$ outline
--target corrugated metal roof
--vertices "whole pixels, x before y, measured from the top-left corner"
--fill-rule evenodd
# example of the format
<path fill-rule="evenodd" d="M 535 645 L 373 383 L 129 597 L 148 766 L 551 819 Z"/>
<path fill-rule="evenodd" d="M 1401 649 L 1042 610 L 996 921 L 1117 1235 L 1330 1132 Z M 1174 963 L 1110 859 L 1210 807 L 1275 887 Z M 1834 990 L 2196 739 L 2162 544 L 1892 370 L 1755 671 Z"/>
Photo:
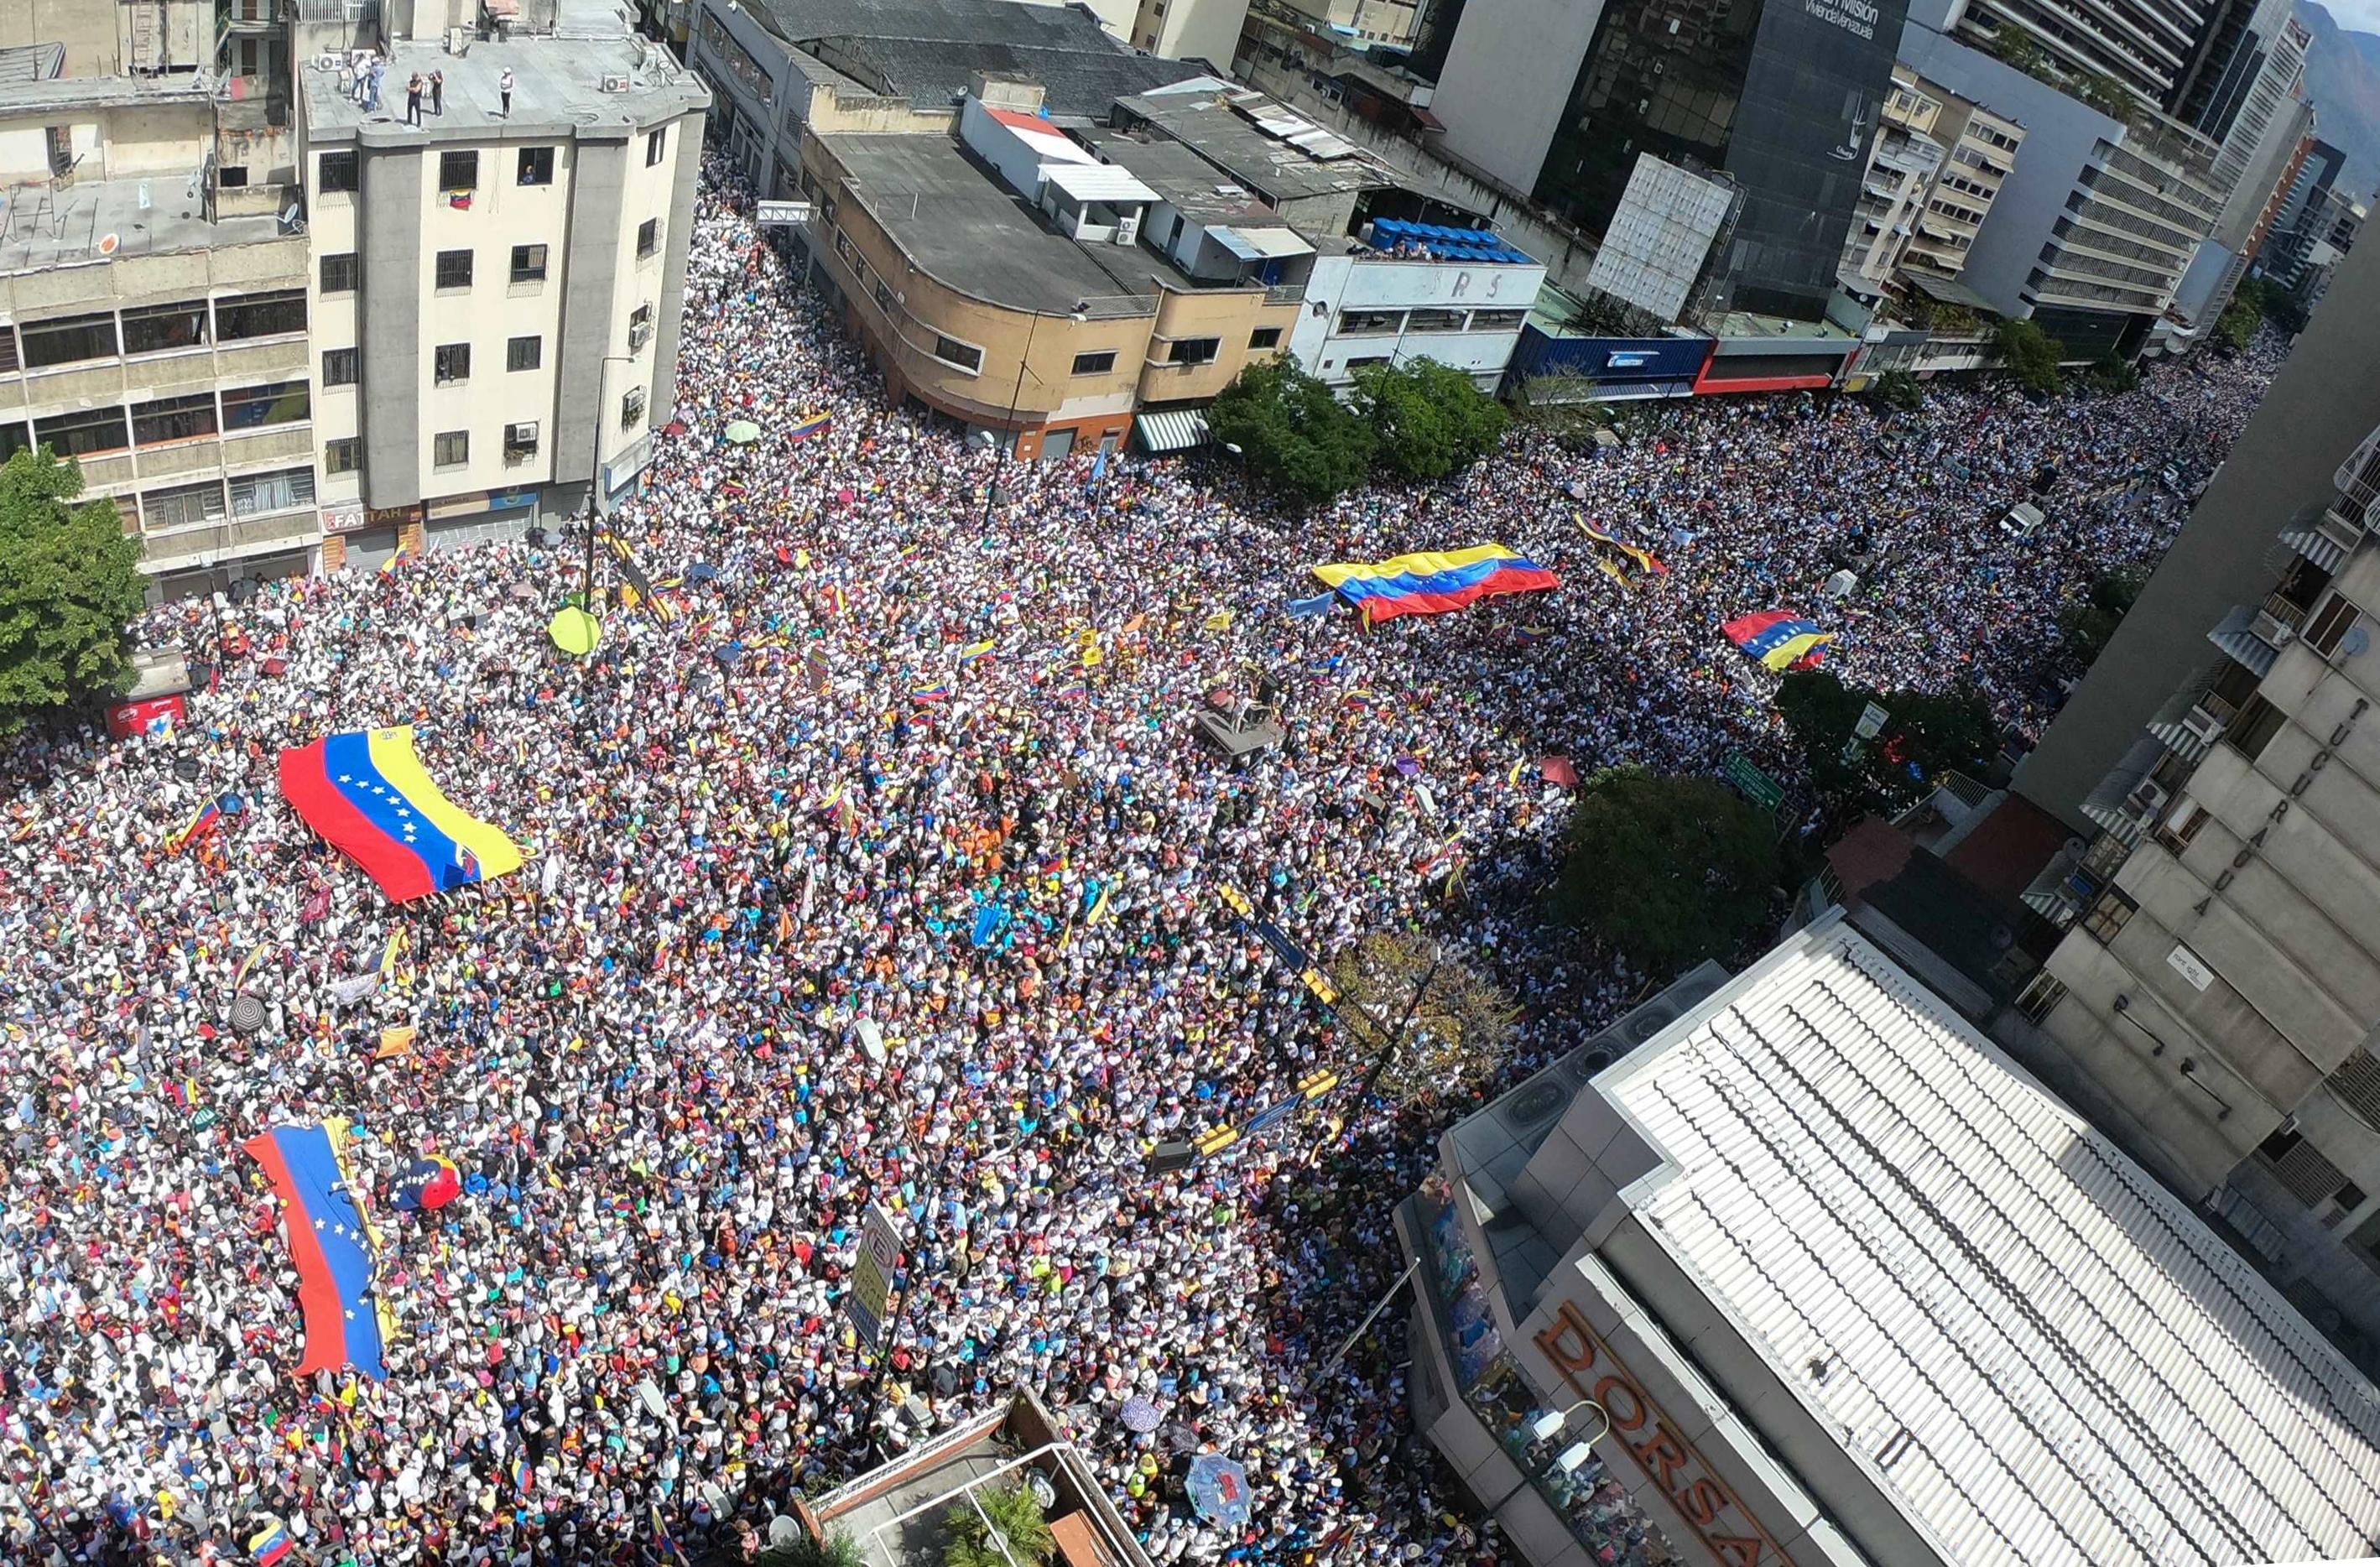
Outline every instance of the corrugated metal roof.
<path fill-rule="evenodd" d="M 2046 1093 L 2020 1076 L 1955 1014 L 1845 925 L 1816 929 L 1722 993 L 1720 1009 L 1605 1081 L 1684 1176 L 1652 1190 L 1642 1210 L 1650 1227 L 1909 1515 L 1961 1564 L 2219 1564 L 2364 1555 L 2380 1531 L 2380 1395 L 2196 1215 Z"/>
<path fill-rule="evenodd" d="M 1113 164 L 1044 164 L 1038 170 L 1043 178 L 1076 201 L 1136 202 L 1152 203 L 1160 200 L 1158 194 L 1128 170 Z"/>

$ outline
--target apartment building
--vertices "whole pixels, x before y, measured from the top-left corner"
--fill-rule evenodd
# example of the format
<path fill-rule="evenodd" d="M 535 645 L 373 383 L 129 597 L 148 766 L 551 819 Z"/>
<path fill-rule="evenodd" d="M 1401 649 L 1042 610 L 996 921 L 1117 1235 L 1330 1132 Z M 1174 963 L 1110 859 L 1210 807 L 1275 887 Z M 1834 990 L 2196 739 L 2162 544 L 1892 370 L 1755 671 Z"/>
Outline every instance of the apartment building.
<path fill-rule="evenodd" d="M 162 596 L 227 586 L 236 578 L 303 573 L 314 564 L 318 539 L 306 236 L 276 216 L 225 210 L 212 179 L 217 131 L 212 84 L 200 71 L 80 79 L 57 75 L 65 51 L 42 45 L 16 52 L 0 91 L 0 174 L 11 194 L 0 237 L 0 452 L 41 443 L 80 461 L 89 492 L 112 496 L 145 547 L 143 566 Z"/>
<path fill-rule="evenodd" d="M 387 44 L 389 67 L 377 109 L 357 103 L 350 74 L 327 66 L 300 73 L 306 205 L 315 257 L 303 294 L 313 324 L 326 565 L 371 562 L 394 551 L 497 535 L 616 498 L 635 486 L 674 396 L 678 318 L 708 91 L 664 51 L 627 30 L 613 6 L 563 0 L 547 30 L 476 31 L 449 45 L 466 6 L 422 5 Z M 406 123 L 405 81 L 443 72 L 443 111 Z"/>
<path fill-rule="evenodd" d="M 1926 80 L 1908 65 L 1895 64 L 1892 88 L 1884 103 L 1844 258 L 1841 280 L 1855 295 L 1879 298 L 1905 273 L 1941 281 L 1956 279 L 2003 183 L 2012 170 L 2025 133 L 2021 124 Z"/>

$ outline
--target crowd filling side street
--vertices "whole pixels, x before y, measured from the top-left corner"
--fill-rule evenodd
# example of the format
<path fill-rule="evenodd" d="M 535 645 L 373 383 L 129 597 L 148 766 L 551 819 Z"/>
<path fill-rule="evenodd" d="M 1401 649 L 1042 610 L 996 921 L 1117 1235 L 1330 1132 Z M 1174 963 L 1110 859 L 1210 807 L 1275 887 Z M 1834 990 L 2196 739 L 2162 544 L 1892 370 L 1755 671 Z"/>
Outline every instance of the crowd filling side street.
<path fill-rule="evenodd" d="M 917 1400 L 942 1428 L 1029 1384 L 1067 1419 L 1153 1559 L 1326 1563 L 1508 1561 L 1406 1428 L 1402 1312 L 1385 1312 L 1333 1367 L 1325 1364 L 1399 1272 L 1390 1218 L 1462 1102 L 1359 1104 L 1348 1087 L 1257 1148 L 1158 1175 L 1149 1146 L 1245 1117 L 1352 1051 L 1218 895 L 1229 884 L 1316 954 L 1379 930 L 1431 931 L 1525 1007 L 1511 1073 L 1549 1060 L 1658 982 L 1544 916 L 1572 797 L 1538 759 L 1711 774 L 1731 750 L 1795 783 L 1768 673 L 1728 642 L 1722 622 L 1784 606 L 1838 633 L 1827 667 L 1878 688 L 1974 686 L 2010 731 L 2037 730 L 2063 602 L 2109 569 L 2154 563 L 2260 398 L 2282 346 L 2150 370 L 2136 391 L 2032 404 L 1995 383 L 1934 385 L 1912 414 L 1850 398 L 1709 399 L 1643 414 L 1609 451 L 1517 422 L 1499 453 L 1439 487 L 1361 490 L 1306 512 L 1252 489 L 1224 453 L 1002 465 L 886 400 L 863 354 L 754 226 L 748 193 L 708 168 L 689 260 L 680 390 L 641 492 L 607 520 L 674 612 L 608 608 L 591 657 L 559 652 L 548 626 L 585 569 L 582 541 L 493 542 L 267 586 L 222 617 L 197 601 L 151 611 L 137 636 L 221 669 L 174 738 L 127 743 L 71 728 L 25 735 L 0 757 L 0 1555 L 10 1561 L 248 1561 L 246 1521 L 270 1515 L 315 1563 L 627 1563 L 721 1546 L 919 1432 L 900 1411 Z M 443 793 L 520 844 L 512 875 L 395 906 L 300 820 L 274 782 L 275 757 L 330 733 L 404 725 Z M 294 1372 L 304 1339 L 280 1206 L 241 1144 L 275 1125 L 349 1123 L 348 1175 L 376 1227 L 386 1378 Z M 1319 591 L 1311 566 L 1497 541 L 1560 574 L 1561 588 L 1373 627 L 1284 608 Z M 904 1294 L 879 1378 L 841 1309 L 871 1203 L 902 1230 Z M 1281 753 L 1236 771 L 1199 741 L 1191 719 L 1257 665 L 1280 686 Z M 1237 1531 L 1199 1520 L 1166 1478 L 1178 1442 L 1245 1464 L 1257 1507 Z M 463 1195 L 432 1213 L 396 1210 L 395 1182 L 424 1156 L 454 1160 Z M 1582 521 L 1659 555 L 1667 573 L 1602 570 Z M 1998 523 L 2048 466 L 2051 520 L 2025 537 Z M 245 805 L 178 853 L 167 838 L 225 792 Z M 1616 1538 L 1612 1561 L 1660 1562 L 1662 1545 Z M 1135 1395 L 1163 1413 L 1147 1435 L 1117 1417 Z M 1821 584 L 1855 557 L 1860 584 L 1839 601 Z"/>

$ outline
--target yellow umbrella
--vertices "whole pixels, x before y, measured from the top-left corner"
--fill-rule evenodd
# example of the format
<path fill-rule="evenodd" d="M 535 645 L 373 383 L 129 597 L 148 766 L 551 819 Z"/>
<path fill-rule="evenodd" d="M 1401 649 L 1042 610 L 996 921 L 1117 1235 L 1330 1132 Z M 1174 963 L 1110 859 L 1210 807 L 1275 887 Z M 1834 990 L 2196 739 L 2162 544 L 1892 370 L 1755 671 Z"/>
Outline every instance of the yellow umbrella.
<path fill-rule="evenodd" d="M 549 635 L 558 649 L 575 657 L 584 657 L 590 653 L 600 642 L 601 634 L 601 625 L 594 615 L 582 608 L 569 605 L 557 612 L 549 625 Z"/>

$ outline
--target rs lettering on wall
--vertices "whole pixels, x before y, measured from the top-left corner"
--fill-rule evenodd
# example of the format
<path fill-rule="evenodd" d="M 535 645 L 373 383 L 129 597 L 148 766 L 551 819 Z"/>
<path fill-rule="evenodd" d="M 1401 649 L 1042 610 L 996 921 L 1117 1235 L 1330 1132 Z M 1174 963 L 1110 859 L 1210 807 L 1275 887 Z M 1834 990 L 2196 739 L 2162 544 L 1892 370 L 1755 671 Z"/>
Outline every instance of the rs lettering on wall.
<path fill-rule="evenodd" d="M 1595 1400 L 1609 1415 L 1612 1430 L 1655 1486 L 1667 1497 L 1720 1567 L 1792 1567 L 1791 1560 L 1690 1443 L 1682 1437 L 1571 1302 L 1561 1303 L 1557 1322 L 1538 1333 L 1534 1342 L 1576 1395 Z"/>

